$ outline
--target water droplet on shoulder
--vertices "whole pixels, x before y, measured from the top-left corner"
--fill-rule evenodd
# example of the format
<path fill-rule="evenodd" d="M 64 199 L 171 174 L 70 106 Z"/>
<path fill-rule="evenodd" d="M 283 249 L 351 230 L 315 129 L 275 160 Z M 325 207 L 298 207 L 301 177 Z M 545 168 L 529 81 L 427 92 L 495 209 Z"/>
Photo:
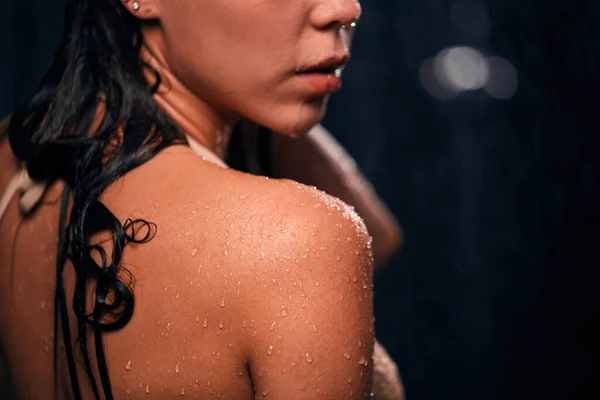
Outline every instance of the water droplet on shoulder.
<path fill-rule="evenodd" d="M 309 364 L 313 362 L 313 359 L 311 355 L 307 352 L 306 352 L 304 356 L 307 363 L 308 362 Z"/>

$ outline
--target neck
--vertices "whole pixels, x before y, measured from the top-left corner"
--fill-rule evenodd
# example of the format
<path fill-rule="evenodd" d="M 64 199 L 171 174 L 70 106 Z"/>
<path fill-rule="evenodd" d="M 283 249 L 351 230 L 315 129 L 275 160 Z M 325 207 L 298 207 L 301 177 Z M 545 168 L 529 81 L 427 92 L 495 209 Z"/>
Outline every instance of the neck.
<path fill-rule="evenodd" d="M 229 117 L 209 105 L 190 90 L 172 73 L 160 52 L 155 50 L 149 45 L 145 45 L 141 52 L 141 58 L 157 71 L 161 79 L 160 86 L 153 99 L 181 130 L 185 134 L 223 159 L 228 145 L 231 131 L 238 119 Z M 148 77 L 151 82 L 154 78 L 149 71 Z"/>

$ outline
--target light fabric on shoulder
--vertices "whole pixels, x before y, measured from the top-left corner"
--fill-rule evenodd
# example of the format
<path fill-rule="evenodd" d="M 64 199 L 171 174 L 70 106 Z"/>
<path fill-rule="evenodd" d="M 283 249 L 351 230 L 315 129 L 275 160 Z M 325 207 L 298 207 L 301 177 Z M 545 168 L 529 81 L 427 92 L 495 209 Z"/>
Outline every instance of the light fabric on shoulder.
<path fill-rule="evenodd" d="M 16 194 L 20 195 L 19 204 L 21 212 L 25 215 L 31 212 L 31 210 L 37 206 L 43 197 L 47 186 L 47 184 L 33 181 L 28 174 L 26 167 L 22 167 L 13 177 L 0 199 L 0 224 L 10 203 Z"/>

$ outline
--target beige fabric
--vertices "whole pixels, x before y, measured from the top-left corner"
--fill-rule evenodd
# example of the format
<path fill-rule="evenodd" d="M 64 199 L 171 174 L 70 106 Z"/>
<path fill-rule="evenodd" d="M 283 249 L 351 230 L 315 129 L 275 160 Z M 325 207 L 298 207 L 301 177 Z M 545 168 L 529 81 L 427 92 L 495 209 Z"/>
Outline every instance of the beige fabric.
<path fill-rule="evenodd" d="M 204 160 L 224 168 L 228 168 L 225 162 L 207 148 L 202 145 L 189 136 L 187 136 L 188 143 L 192 151 L 193 151 L 198 155 Z"/>
<path fill-rule="evenodd" d="M 1 222 L 8 207 L 14 196 L 17 194 L 21 195 L 19 202 L 20 209 L 23 214 L 28 214 L 39 202 L 43 196 L 47 186 L 45 183 L 39 183 L 32 180 L 29 176 L 26 167 L 22 167 L 11 180 L 0 201 L 0 222 Z"/>

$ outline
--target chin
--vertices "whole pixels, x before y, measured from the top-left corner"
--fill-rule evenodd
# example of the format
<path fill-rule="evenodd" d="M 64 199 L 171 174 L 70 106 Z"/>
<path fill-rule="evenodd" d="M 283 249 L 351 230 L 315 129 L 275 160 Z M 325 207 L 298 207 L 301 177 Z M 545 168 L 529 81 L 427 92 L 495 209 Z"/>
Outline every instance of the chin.
<path fill-rule="evenodd" d="M 276 133 L 292 137 L 299 137 L 304 135 L 310 131 L 315 125 L 319 124 L 325 115 L 326 107 L 326 100 L 321 99 L 320 101 L 309 104 L 304 104 L 294 109 L 294 112 L 288 111 L 275 121 L 271 121 L 271 123 L 266 126 Z M 287 118 L 280 118 L 284 116 Z"/>

